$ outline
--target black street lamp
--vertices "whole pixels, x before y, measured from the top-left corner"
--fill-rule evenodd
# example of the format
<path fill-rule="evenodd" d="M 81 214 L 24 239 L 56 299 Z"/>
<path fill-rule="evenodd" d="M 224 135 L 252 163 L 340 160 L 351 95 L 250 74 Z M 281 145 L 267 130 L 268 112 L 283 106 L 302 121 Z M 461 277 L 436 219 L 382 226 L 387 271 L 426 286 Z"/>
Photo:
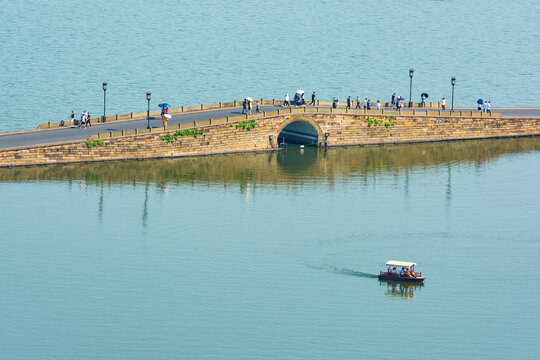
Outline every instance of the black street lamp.
<path fill-rule="evenodd" d="M 108 85 L 108 83 L 103 81 L 102 86 L 104 93 L 103 111 L 103 115 L 102 122 L 105 123 L 106 121 L 106 92 Z"/>
<path fill-rule="evenodd" d="M 454 109 L 454 87 L 456 82 L 456 78 L 454 77 L 451 78 L 452 90 L 452 102 L 451 111 L 455 110 Z"/>
<path fill-rule="evenodd" d="M 146 98 L 148 102 L 147 115 L 147 120 L 148 122 L 147 129 L 150 129 L 150 108 L 151 92 L 147 91 L 149 92 L 146 92 Z"/>
<path fill-rule="evenodd" d="M 412 82 L 414 71 L 414 69 L 410 69 L 409 71 L 410 83 L 410 89 L 409 104 L 409 108 L 413 107 L 412 106 Z"/>

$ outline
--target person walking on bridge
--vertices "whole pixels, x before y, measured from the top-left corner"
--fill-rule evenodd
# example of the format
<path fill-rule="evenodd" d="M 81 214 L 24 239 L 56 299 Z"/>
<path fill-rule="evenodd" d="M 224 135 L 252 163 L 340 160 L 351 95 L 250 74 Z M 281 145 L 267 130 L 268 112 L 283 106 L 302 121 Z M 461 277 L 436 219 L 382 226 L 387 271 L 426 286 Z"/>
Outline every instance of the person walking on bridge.
<path fill-rule="evenodd" d="M 352 99 L 351 101 L 351 97 L 350 95 L 347 99 L 347 104 L 346 109 L 351 109 L 351 105 Z"/>
<path fill-rule="evenodd" d="M 289 96 L 287 92 L 285 95 L 283 106 L 287 106 L 290 107 Z"/>
<path fill-rule="evenodd" d="M 311 97 L 311 101 L 310 106 L 315 106 L 316 102 L 315 101 L 316 97 L 315 92 L 313 92 Z"/>
<path fill-rule="evenodd" d="M 242 114 L 248 113 L 247 112 L 247 99 L 244 99 L 243 101 L 243 105 Z"/>
<path fill-rule="evenodd" d="M 86 110 L 82 111 L 80 118 L 79 127 L 80 128 L 85 124 L 86 116 L 86 111 L 84 111 Z"/>
<path fill-rule="evenodd" d="M 92 126 L 90 118 L 90 114 L 87 110 L 86 113 L 86 122 L 85 127 Z"/>
<path fill-rule="evenodd" d="M 441 100 L 441 104 L 443 112 L 446 108 L 446 100 L 444 96 Z"/>
<path fill-rule="evenodd" d="M 356 105 L 355 109 L 362 109 L 361 104 L 361 98 L 360 100 L 359 96 L 357 96 L 356 101 Z"/>

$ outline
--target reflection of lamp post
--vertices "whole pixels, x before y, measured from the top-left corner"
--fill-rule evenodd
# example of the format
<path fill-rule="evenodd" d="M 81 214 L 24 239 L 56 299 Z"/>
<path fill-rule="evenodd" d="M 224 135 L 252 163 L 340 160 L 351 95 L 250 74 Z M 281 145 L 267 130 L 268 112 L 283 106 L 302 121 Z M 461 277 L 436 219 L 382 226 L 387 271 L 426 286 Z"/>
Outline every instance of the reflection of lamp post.
<path fill-rule="evenodd" d="M 410 83 L 410 89 L 409 104 L 409 108 L 412 107 L 412 78 L 413 80 L 414 69 L 410 69 L 409 71 Z"/>
<path fill-rule="evenodd" d="M 150 129 L 150 114 L 149 107 L 150 109 L 151 92 L 148 91 L 146 94 L 146 98 L 148 102 L 147 115 L 147 123 L 148 121 L 147 129 Z"/>
<path fill-rule="evenodd" d="M 108 85 L 108 83 L 103 81 L 102 86 L 104 93 L 104 98 L 103 109 L 104 107 L 103 113 L 103 117 L 102 122 L 105 123 L 106 121 L 106 92 Z"/>
<path fill-rule="evenodd" d="M 452 102 L 451 111 L 455 110 L 454 109 L 454 87 L 456 83 L 456 78 L 454 77 L 451 78 L 452 90 Z"/>

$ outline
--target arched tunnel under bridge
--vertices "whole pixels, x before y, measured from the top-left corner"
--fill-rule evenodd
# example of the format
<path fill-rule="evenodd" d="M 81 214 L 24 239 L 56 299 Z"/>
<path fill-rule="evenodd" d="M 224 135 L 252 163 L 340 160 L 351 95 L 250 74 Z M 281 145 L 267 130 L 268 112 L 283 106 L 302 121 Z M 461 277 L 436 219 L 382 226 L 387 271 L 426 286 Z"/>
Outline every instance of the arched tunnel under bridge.
<path fill-rule="evenodd" d="M 298 120 L 291 122 L 284 127 L 279 134 L 278 139 L 278 144 L 297 145 L 304 145 L 317 146 L 319 135 L 317 131 L 314 126 L 307 122 L 302 120 Z"/>

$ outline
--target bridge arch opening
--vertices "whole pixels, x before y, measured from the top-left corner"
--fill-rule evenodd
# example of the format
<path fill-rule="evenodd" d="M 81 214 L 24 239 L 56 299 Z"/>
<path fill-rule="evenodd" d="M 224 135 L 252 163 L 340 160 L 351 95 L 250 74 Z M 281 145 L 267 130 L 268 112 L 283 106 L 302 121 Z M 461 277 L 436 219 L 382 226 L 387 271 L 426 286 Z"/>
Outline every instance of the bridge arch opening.
<path fill-rule="evenodd" d="M 300 120 L 295 120 L 286 125 L 281 131 L 278 136 L 278 144 L 296 145 L 300 145 L 317 146 L 319 136 L 318 132 L 313 125 L 306 121 Z"/>

